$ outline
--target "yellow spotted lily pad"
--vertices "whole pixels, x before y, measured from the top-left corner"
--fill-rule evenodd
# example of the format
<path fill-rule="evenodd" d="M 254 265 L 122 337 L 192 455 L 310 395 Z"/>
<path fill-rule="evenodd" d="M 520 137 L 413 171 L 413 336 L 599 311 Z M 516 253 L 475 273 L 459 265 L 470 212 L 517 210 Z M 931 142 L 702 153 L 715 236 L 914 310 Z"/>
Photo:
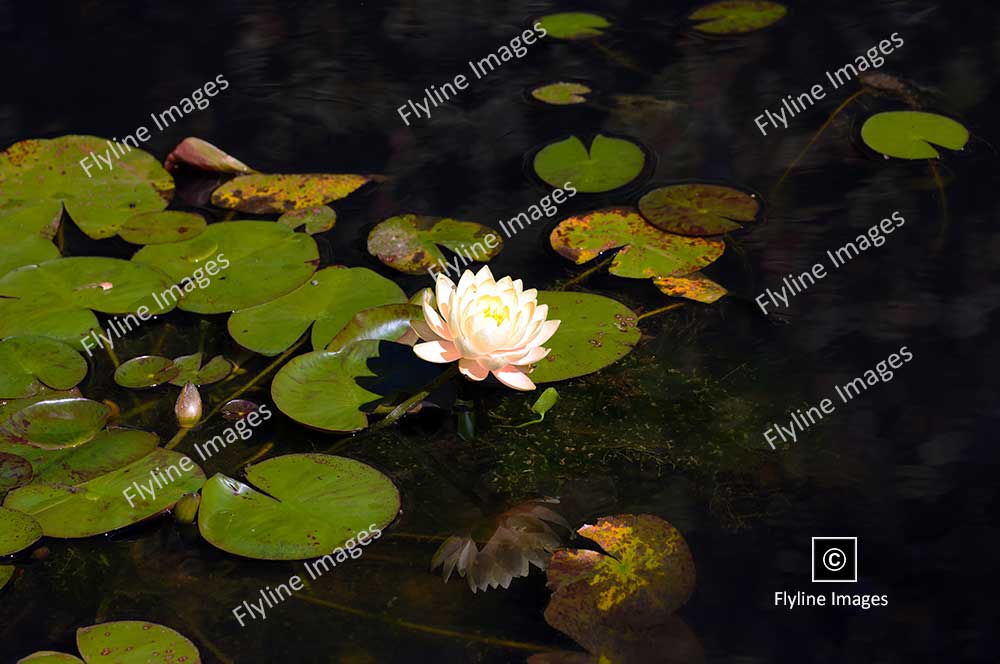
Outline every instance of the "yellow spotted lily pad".
<path fill-rule="evenodd" d="M 729 292 L 724 287 L 699 272 L 677 277 L 661 277 L 653 280 L 654 285 L 664 294 L 674 297 L 679 297 L 706 304 L 715 302 Z"/>
<path fill-rule="evenodd" d="M 291 210 L 320 206 L 347 196 L 365 184 L 373 180 L 372 176 L 352 174 L 254 174 L 239 176 L 222 185 L 213 192 L 211 200 L 214 205 L 253 214 L 265 214 L 284 213 Z"/>
<path fill-rule="evenodd" d="M 641 213 L 649 223 L 663 230 L 683 235 L 698 236 L 720 235 L 741 228 L 740 222 L 753 221 L 761 208 L 756 197 L 741 190 L 726 186 L 710 184 L 679 184 L 656 188 L 644 195 L 639 201 L 638 206 Z"/>
<path fill-rule="evenodd" d="M 423 274 L 432 267 L 436 272 L 448 271 L 446 258 L 437 245 L 444 246 L 462 257 L 462 267 L 471 262 L 486 262 L 501 252 L 503 244 L 499 233 L 480 223 L 443 218 L 405 214 L 386 219 L 374 227 L 368 237 L 368 251 L 385 264 L 407 274 Z M 457 265 L 459 259 L 453 259 L 452 264 Z"/>

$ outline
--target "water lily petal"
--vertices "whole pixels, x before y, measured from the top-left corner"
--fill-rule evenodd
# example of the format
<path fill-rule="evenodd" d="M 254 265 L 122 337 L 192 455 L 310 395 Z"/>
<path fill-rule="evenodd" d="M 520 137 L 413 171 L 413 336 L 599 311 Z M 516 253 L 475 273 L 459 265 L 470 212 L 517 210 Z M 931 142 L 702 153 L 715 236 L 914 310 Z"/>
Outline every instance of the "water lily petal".
<path fill-rule="evenodd" d="M 508 365 L 492 373 L 502 383 L 507 386 L 517 390 L 524 391 L 534 390 L 536 386 L 530 379 L 523 370 L 512 365 Z"/>
<path fill-rule="evenodd" d="M 454 361 L 460 358 L 461 355 L 455 345 L 448 341 L 432 341 L 415 345 L 413 349 L 418 356 L 426 361 L 437 363 L 445 363 Z"/>
<path fill-rule="evenodd" d="M 459 369 L 462 374 L 475 381 L 483 381 L 488 375 L 490 371 L 475 360 L 462 358 L 459 363 Z"/>

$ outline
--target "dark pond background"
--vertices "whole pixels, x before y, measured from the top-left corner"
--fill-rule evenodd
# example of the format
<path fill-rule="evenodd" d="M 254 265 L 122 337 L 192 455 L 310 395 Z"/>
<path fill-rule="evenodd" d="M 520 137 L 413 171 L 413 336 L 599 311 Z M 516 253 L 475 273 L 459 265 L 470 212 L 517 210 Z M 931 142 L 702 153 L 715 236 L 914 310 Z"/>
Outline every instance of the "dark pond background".
<path fill-rule="evenodd" d="M 490 413 L 526 418 L 531 397 L 484 385 L 465 390 L 476 403 L 480 440 L 459 441 L 452 415 L 430 411 L 388 431 L 351 440 L 305 430 L 283 417 L 204 464 L 205 473 L 234 472 L 270 443 L 271 453 L 330 449 L 375 465 L 396 480 L 405 501 L 400 519 L 364 555 L 316 581 L 308 593 L 327 605 L 292 598 L 241 629 L 229 611 L 263 587 L 302 573 L 301 563 L 243 561 L 215 549 L 169 518 L 108 537 L 74 541 L 45 540 L 47 559 L 28 560 L 0 597 L 0 659 L 7 662 L 42 648 L 71 651 L 76 627 L 104 620 L 143 618 L 169 625 L 195 640 L 206 662 L 518 662 L 536 650 L 577 648 L 541 618 L 548 596 L 541 573 L 478 596 L 427 571 L 438 537 L 483 527 L 502 509 L 527 496 L 560 495 L 567 518 L 577 524 L 613 513 L 653 513 L 684 532 L 698 565 L 698 590 L 679 614 L 713 662 L 995 662 L 997 531 L 998 309 L 1000 302 L 996 134 L 1000 15 L 987 3 L 883 2 L 792 3 L 789 17 L 773 28 L 739 39 L 705 39 L 687 31 L 684 17 L 694 3 L 425 2 L 0 3 L 0 53 L 5 64 L 0 102 L 0 143 L 72 133 L 123 136 L 221 73 L 231 88 L 145 145 L 160 159 L 186 135 L 203 137 L 264 172 L 384 172 L 393 180 L 337 203 L 338 225 L 319 239 L 325 262 L 370 266 L 414 292 L 430 279 L 400 276 L 367 256 L 364 239 L 375 222 L 404 210 L 495 223 L 521 212 L 546 193 L 525 174 L 524 157 L 541 144 L 573 134 L 613 133 L 638 140 L 656 155 L 655 173 L 626 192 L 572 199 L 557 216 L 517 234 L 491 266 L 542 288 L 580 272 L 547 248 L 547 233 L 562 215 L 608 204 L 632 204 L 652 184 L 707 177 L 758 190 L 767 204 L 766 221 L 739 234 L 710 273 L 735 293 L 713 306 L 691 305 L 640 322 L 646 338 L 632 355 L 600 373 L 558 385 L 562 399 L 543 425 L 506 433 L 491 425 Z M 799 94 L 895 31 L 906 41 L 881 68 L 919 88 L 924 107 L 960 118 L 975 135 L 967 151 L 944 159 L 947 218 L 926 163 L 885 162 L 866 153 L 855 136 L 867 112 L 902 107 L 896 99 L 864 96 L 835 121 L 777 193 L 771 193 L 782 173 L 833 109 L 859 88 L 854 82 L 764 137 L 752 120 L 786 94 Z M 542 40 L 427 118 L 405 127 L 394 108 L 462 72 L 550 11 L 589 8 L 609 16 L 616 26 L 597 43 Z M 773 606 L 775 591 L 830 591 L 810 583 L 810 536 L 853 535 L 860 539 L 860 580 L 837 591 L 888 594 L 889 607 L 784 609 Z M 915 356 L 890 382 L 872 389 L 776 453 L 764 444 L 762 431 L 792 408 L 814 403 L 905 344 Z M 896 209 L 907 221 L 882 247 L 867 252 L 796 298 L 785 315 L 763 317 L 751 298 L 789 272 L 801 272 Z M 131 336 L 117 354 L 219 352 L 241 359 L 251 375 L 267 363 L 241 352 L 225 333 L 224 318 L 176 314 Z M 129 416 L 125 423 L 172 436 L 172 391 L 130 393 L 113 386 L 108 358 L 100 357 L 82 387 L 87 397 L 115 399 Z M 547 108 L 525 100 L 528 85 L 566 78 L 589 80 L 598 92 L 592 104 L 576 108 Z M 647 312 L 665 301 L 649 283 L 602 275 L 584 285 Z M 116 239 L 94 244 L 68 225 L 66 253 L 128 256 L 133 249 Z M 268 379 L 249 398 L 267 400 Z M 209 403 L 229 390 L 203 390 Z M 664 651 L 648 661 L 675 661 Z"/>

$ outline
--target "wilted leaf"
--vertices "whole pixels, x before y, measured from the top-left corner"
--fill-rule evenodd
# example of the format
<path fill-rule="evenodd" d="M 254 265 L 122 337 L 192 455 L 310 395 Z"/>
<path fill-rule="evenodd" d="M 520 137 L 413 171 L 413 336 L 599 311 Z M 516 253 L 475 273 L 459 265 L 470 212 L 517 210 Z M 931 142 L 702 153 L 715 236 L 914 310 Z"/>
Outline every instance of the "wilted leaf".
<path fill-rule="evenodd" d="M 118 233 L 121 238 L 130 243 L 141 245 L 173 243 L 195 237 L 203 232 L 207 225 L 204 218 L 200 214 L 176 211 L 163 211 L 138 214 L 131 217 L 123 224 Z"/>
<path fill-rule="evenodd" d="M 741 227 L 739 223 L 753 221 L 759 210 L 759 201 L 752 195 L 731 187 L 708 184 L 678 184 L 654 189 L 641 198 L 638 205 L 641 214 L 651 224 L 662 230 L 683 235 L 697 236 L 718 235 L 736 230 Z"/>
<path fill-rule="evenodd" d="M 704 6 L 691 13 L 688 18 L 694 21 L 701 21 L 693 28 L 700 32 L 719 35 L 741 34 L 761 29 L 779 21 L 787 12 L 786 7 L 778 3 L 756 0 L 726 0 Z"/>
<path fill-rule="evenodd" d="M 219 187 L 212 195 L 212 203 L 217 206 L 253 214 L 264 214 L 283 213 L 290 210 L 315 207 L 343 198 L 373 179 L 371 176 L 351 174 L 259 174 L 239 176 Z"/>
<path fill-rule="evenodd" d="M 872 149 L 886 156 L 904 159 L 928 159 L 941 157 L 934 144 L 952 150 L 962 150 L 969 139 L 969 132 L 962 124 L 950 118 L 938 114 L 914 111 L 893 111 L 876 114 L 867 119 L 862 127 L 861 134 L 863 141 Z"/>
<path fill-rule="evenodd" d="M 579 191 L 586 193 L 599 193 L 614 190 L 627 184 L 639 176 L 644 167 L 646 159 L 644 152 L 639 146 L 628 140 L 597 135 L 592 141 L 589 151 L 576 136 L 545 146 L 534 157 L 533 166 L 536 173 L 545 182 L 555 187 L 562 187 L 569 183 Z"/>
<path fill-rule="evenodd" d="M 595 14 L 578 12 L 567 12 L 543 16 L 537 22 L 546 32 L 546 36 L 558 39 L 576 40 L 602 36 L 604 28 L 610 27 L 610 23 L 603 17 Z"/>
<path fill-rule="evenodd" d="M 200 386 L 214 383 L 222 380 L 230 375 L 233 369 L 233 364 L 221 355 L 214 356 L 207 364 L 202 365 L 204 356 L 202 352 L 176 358 L 172 361 L 179 371 L 178 375 L 171 380 L 171 384 L 181 387 L 188 383 Z"/>
<path fill-rule="evenodd" d="M 278 222 L 287 226 L 293 230 L 304 224 L 306 232 L 311 235 L 317 234 L 330 230 L 335 226 L 337 218 L 335 210 L 325 205 L 314 207 L 292 210 L 283 214 L 279 217 Z"/>
<path fill-rule="evenodd" d="M 138 389 L 152 387 L 172 381 L 179 375 L 181 369 L 175 365 L 173 361 L 168 358 L 159 356 L 141 356 L 129 360 L 120 365 L 114 372 L 114 379 L 117 384 L 127 388 Z"/>
<path fill-rule="evenodd" d="M 729 292 L 722 286 L 699 272 L 677 277 L 661 277 L 653 280 L 654 285 L 663 293 L 670 296 L 683 298 L 707 304 L 713 303 Z"/>
<path fill-rule="evenodd" d="M 257 172 L 245 164 L 231 156 L 212 144 L 196 137 L 189 137 L 181 141 L 166 158 L 164 165 L 167 171 L 174 172 L 178 169 L 180 164 L 185 164 L 195 168 L 212 172 L 245 174 Z"/>
<path fill-rule="evenodd" d="M 477 223 L 444 218 L 405 214 L 386 219 L 374 227 L 368 237 L 368 251 L 385 264 L 407 274 L 425 274 L 430 267 L 441 273 L 447 260 L 437 245 L 443 246 L 472 261 L 487 262 L 501 251 L 503 244 L 500 234 L 489 227 Z"/>
<path fill-rule="evenodd" d="M 0 425 L 0 443 L 22 443 L 49 450 L 80 446 L 92 439 L 105 425 L 111 413 L 111 409 L 105 404 L 84 398 L 65 398 L 39 401 L 26 406 L 16 412 Z"/>
<path fill-rule="evenodd" d="M 87 363 L 74 348 L 64 343 L 43 337 L 24 336 L 8 338 L 0 341 L 0 398 L 6 399 L 24 397 L 37 392 L 37 381 L 53 389 L 64 390 L 74 387 L 83 379 L 87 372 Z"/>
<path fill-rule="evenodd" d="M 555 105 L 571 105 L 585 103 L 587 100 L 584 95 L 591 93 L 592 89 L 585 85 L 573 82 L 558 82 L 537 87 L 531 91 L 531 95 L 536 99 L 545 103 Z"/>

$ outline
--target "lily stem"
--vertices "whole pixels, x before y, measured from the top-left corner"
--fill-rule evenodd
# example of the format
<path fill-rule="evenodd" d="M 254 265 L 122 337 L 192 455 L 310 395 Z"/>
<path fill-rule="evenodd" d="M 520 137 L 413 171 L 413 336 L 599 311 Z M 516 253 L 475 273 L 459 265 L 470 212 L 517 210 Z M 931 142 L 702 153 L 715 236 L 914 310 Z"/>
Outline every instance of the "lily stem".
<path fill-rule="evenodd" d="M 458 363 L 451 365 L 448 369 L 440 374 L 432 381 L 426 385 L 418 392 L 397 406 L 383 419 L 368 429 L 370 431 L 376 431 L 388 427 L 402 417 L 417 404 L 424 399 L 432 392 L 444 384 L 458 373 Z"/>
<path fill-rule="evenodd" d="M 610 263 L 614 257 L 612 256 L 598 263 L 592 267 L 566 282 L 556 288 L 555 290 L 564 290 L 582 281 L 594 273 L 598 271 Z"/>
<path fill-rule="evenodd" d="M 637 322 L 649 317 L 650 317 L 684 306 L 686 303 L 681 302 L 679 303 L 675 303 L 646 312 L 637 317 Z"/>

